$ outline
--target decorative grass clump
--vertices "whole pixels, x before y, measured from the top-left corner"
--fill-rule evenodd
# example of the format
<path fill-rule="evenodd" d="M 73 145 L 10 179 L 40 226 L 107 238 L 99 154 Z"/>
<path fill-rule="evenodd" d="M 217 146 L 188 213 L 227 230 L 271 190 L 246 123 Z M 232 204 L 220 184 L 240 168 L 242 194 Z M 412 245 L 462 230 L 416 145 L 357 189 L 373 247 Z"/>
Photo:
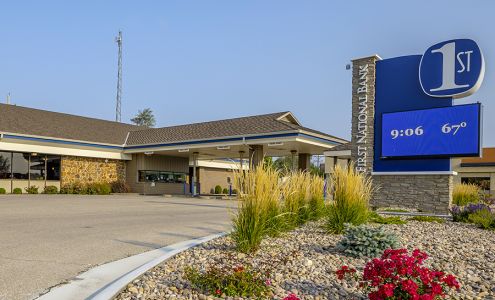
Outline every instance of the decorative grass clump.
<path fill-rule="evenodd" d="M 264 236 L 277 236 L 281 233 L 295 228 L 309 221 L 317 220 L 323 216 L 325 211 L 324 192 L 324 179 L 306 172 L 296 171 L 284 173 L 284 177 L 282 180 L 282 173 L 269 165 L 261 165 L 248 171 L 236 172 L 234 178 L 234 186 L 237 190 L 241 191 L 239 195 L 240 200 L 238 209 L 232 218 L 233 228 L 232 236 L 238 251 L 247 253 L 257 251 Z"/>
<path fill-rule="evenodd" d="M 38 194 L 39 192 L 38 190 L 40 189 L 36 186 L 30 186 L 26 188 L 25 187 L 25 191 L 29 194 Z"/>
<path fill-rule="evenodd" d="M 342 167 L 338 164 L 335 168 L 331 178 L 333 193 L 333 199 L 328 208 L 326 223 L 327 230 L 333 233 L 342 233 L 344 230 L 344 224 L 349 223 L 353 225 L 360 225 L 367 222 L 369 213 L 369 201 L 372 195 L 373 191 L 372 183 L 371 179 L 355 171 L 353 164 L 348 167 Z"/>
<path fill-rule="evenodd" d="M 477 203 L 481 202 L 482 198 L 482 192 L 479 186 L 474 184 L 466 184 L 462 183 L 454 186 L 453 193 L 453 204 L 460 206 L 464 206 L 471 203 Z"/>
<path fill-rule="evenodd" d="M 279 202 L 281 198 L 281 190 L 279 186 L 279 172 L 271 168 L 264 167 L 261 165 L 254 169 L 244 172 L 239 172 L 235 174 L 234 184 L 237 190 L 241 190 L 238 210 L 234 215 L 232 220 L 233 226 L 233 230 L 231 236 L 235 243 L 238 251 L 246 253 L 256 251 L 265 235 L 276 235 L 280 230 L 283 225 L 282 219 L 279 214 Z"/>
<path fill-rule="evenodd" d="M 430 222 L 439 223 L 443 223 L 446 221 L 442 218 L 431 216 L 415 216 L 408 219 L 421 222 Z"/>
<path fill-rule="evenodd" d="M 343 239 L 338 243 L 337 248 L 348 255 L 355 257 L 379 257 L 383 251 L 387 249 L 393 249 L 398 248 L 400 244 L 396 235 L 386 232 L 383 227 L 374 227 L 366 225 L 352 226 L 346 224 Z"/>

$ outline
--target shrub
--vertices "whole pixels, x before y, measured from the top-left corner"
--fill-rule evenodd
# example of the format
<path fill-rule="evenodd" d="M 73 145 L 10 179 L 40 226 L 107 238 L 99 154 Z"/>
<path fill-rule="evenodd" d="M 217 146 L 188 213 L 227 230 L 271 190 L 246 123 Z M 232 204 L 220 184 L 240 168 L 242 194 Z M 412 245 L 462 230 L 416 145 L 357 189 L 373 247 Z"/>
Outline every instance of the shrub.
<path fill-rule="evenodd" d="M 36 186 L 30 186 L 26 188 L 25 189 L 28 194 L 38 194 L 39 192 L 38 193 L 39 188 Z"/>
<path fill-rule="evenodd" d="M 58 190 L 56 186 L 50 185 L 51 186 L 46 186 L 43 193 L 46 194 L 57 194 L 58 192 Z"/>
<path fill-rule="evenodd" d="M 108 183 L 93 183 L 87 185 L 87 194 L 105 195 L 109 195 L 111 192 L 111 185 Z M 90 189 L 93 192 L 95 193 L 90 193 Z"/>
<path fill-rule="evenodd" d="M 257 250 L 262 240 L 265 235 L 277 235 L 283 226 L 283 220 L 279 214 L 279 201 L 281 197 L 281 191 L 278 185 L 279 177 L 279 172 L 271 168 L 259 166 L 247 172 L 236 172 L 235 175 L 234 183 L 238 189 L 242 188 L 244 192 L 240 197 L 238 209 L 232 219 L 233 227 L 231 236 L 235 244 L 238 251 L 245 252 L 252 252 Z"/>
<path fill-rule="evenodd" d="M 215 186 L 215 191 L 214 189 L 215 193 L 216 194 L 221 194 L 222 192 L 222 187 L 220 185 L 216 185 L 218 186 Z"/>
<path fill-rule="evenodd" d="M 464 206 L 471 203 L 479 203 L 482 198 L 482 194 L 481 190 L 479 186 L 474 184 L 466 184 L 462 183 L 464 184 L 459 184 L 454 186 L 453 195 L 453 204 L 460 206 Z"/>
<path fill-rule="evenodd" d="M 355 257 L 378 257 L 385 249 L 396 248 L 400 245 L 397 238 L 394 234 L 387 233 L 382 227 L 373 227 L 365 225 L 357 226 L 352 226 L 346 225 L 344 235 L 341 241 L 338 243 L 337 248 L 348 255 Z"/>
<path fill-rule="evenodd" d="M 486 209 L 490 209 L 487 205 L 480 203 L 476 204 L 469 204 L 463 207 L 462 207 L 457 206 L 453 205 L 450 211 L 452 215 L 454 223 L 455 222 L 469 222 L 469 215 L 475 213 L 480 210 Z"/>
<path fill-rule="evenodd" d="M 368 221 L 373 223 L 382 224 L 393 224 L 402 225 L 407 223 L 407 221 L 400 218 L 401 217 L 395 216 L 385 217 L 375 212 L 370 212 Z"/>
<path fill-rule="evenodd" d="M 71 187 L 72 194 L 87 194 L 87 189 L 85 185 L 80 182 L 76 182 L 72 184 Z"/>
<path fill-rule="evenodd" d="M 476 225 L 480 228 L 485 229 L 495 229 L 495 213 L 494 213 L 488 208 L 484 208 L 486 209 L 480 209 L 473 213 L 468 216 L 468 221 L 475 224 Z"/>
<path fill-rule="evenodd" d="M 233 189 L 232 192 L 233 194 L 238 195 L 238 190 L 237 189 Z"/>
<path fill-rule="evenodd" d="M 350 167 L 344 168 L 339 165 L 336 166 L 331 177 L 333 192 L 333 201 L 329 206 L 326 223 L 326 226 L 329 231 L 335 233 L 341 233 L 344 229 L 344 224 L 349 223 L 355 225 L 359 225 L 364 223 L 368 220 L 369 201 L 373 192 L 372 183 L 370 179 L 355 171 L 354 167 L 351 163 Z"/>
<path fill-rule="evenodd" d="M 124 181 L 114 181 L 113 183 L 112 181 L 111 187 L 112 193 L 128 193 L 130 192 L 130 188 L 128 184 Z"/>
<path fill-rule="evenodd" d="M 0 188 L 0 194 L 6 194 L 6 189 L 4 188 Z"/>
<path fill-rule="evenodd" d="M 13 190 L 13 194 L 22 194 L 22 189 L 20 188 L 14 188 Z"/>
<path fill-rule="evenodd" d="M 445 220 L 441 218 L 432 216 L 414 216 L 408 219 L 411 220 L 422 222 L 427 222 L 444 223 L 445 221 Z"/>
<path fill-rule="evenodd" d="M 225 187 L 222 191 L 222 194 L 229 194 L 229 190 L 226 188 Z"/>
<path fill-rule="evenodd" d="M 269 276 L 265 273 L 258 272 L 241 266 L 235 268 L 232 270 L 227 269 L 211 268 L 204 273 L 195 268 L 189 267 L 185 269 L 185 278 L 196 288 L 216 296 L 219 297 L 223 295 L 231 297 L 243 297 L 264 298 L 269 294 L 271 287 L 271 282 Z"/>
<path fill-rule="evenodd" d="M 428 257 L 427 254 L 416 249 L 409 255 L 406 249 L 389 249 L 384 251 L 380 259 L 373 259 L 366 264 L 361 279 L 356 274 L 356 270 L 345 266 L 335 272 L 339 280 L 344 280 L 349 274 L 360 281 L 360 286 L 367 294 L 369 299 L 376 300 L 381 299 L 385 300 L 396 299 L 443 299 L 451 288 L 459 290 L 460 286 L 454 275 L 448 274 L 441 271 L 433 270 L 423 266 L 424 262 Z"/>

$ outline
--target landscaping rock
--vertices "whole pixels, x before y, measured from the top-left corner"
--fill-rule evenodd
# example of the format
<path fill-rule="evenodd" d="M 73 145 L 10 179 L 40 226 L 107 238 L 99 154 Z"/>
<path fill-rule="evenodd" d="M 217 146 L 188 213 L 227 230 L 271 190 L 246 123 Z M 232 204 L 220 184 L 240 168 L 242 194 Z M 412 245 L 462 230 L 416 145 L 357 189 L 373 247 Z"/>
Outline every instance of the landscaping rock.
<path fill-rule="evenodd" d="M 359 290 L 357 281 L 344 283 L 337 280 L 334 272 L 343 265 L 349 265 L 361 270 L 369 259 L 347 257 L 334 248 L 343 236 L 326 233 L 320 223 L 311 223 L 276 238 L 267 238 L 263 242 L 260 250 L 256 254 L 246 255 L 237 253 L 231 239 L 227 236 L 209 242 L 181 253 L 154 268 L 127 286 L 116 298 L 117 300 L 131 299 L 248 299 L 236 297 L 215 297 L 194 289 L 188 281 L 184 279 L 184 270 L 187 265 L 205 270 L 212 266 L 230 269 L 240 265 L 249 265 L 256 269 L 271 272 L 273 299 L 281 299 L 291 293 L 295 293 L 302 299 L 367 299 Z M 430 257 L 426 262 L 427 266 L 436 268 L 455 275 L 461 284 L 461 288 L 455 298 L 470 299 L 495 299 L 495 232 L 482 230 L 468 224 L 448 222 L 442 224 L 412 221 L 404 225 L 385 225 L 386 229 L 399 237 L 403 247 L 412 250 L 417 248 L 428 253 Z"/>

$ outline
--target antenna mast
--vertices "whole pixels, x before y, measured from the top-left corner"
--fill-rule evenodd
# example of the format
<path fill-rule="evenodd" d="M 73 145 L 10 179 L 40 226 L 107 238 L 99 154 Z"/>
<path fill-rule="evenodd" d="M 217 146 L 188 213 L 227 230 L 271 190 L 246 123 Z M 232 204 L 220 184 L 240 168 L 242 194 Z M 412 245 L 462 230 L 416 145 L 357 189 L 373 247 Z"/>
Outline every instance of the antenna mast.
<path fill-rule="evenodd" d="M 115 39 L 116 44 L 117 42 L 118 48 L 118 74 L 117 85 L 116 106 L 116 122 L 121 122 L 121 107 L 122 85 L 122 33 L 123 32 L 119 31 L 118 35 Z"/>

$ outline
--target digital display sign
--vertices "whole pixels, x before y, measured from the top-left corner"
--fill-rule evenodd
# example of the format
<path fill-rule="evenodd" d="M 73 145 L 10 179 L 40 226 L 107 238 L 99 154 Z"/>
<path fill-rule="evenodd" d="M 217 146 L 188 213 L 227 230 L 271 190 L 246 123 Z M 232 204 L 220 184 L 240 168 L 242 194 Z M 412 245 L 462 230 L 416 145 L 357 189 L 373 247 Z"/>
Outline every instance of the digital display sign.
<path fill-rule="evenodd" d="M 481 138 L 480 134 L 481 118 L 481 104 L 468 104 L 455 106 L 420 110 L 386 113 L 382 113 L 382 158 L 399 158 L 423 156 L 427 157 L 454 156 L 479 156 Z"/>

